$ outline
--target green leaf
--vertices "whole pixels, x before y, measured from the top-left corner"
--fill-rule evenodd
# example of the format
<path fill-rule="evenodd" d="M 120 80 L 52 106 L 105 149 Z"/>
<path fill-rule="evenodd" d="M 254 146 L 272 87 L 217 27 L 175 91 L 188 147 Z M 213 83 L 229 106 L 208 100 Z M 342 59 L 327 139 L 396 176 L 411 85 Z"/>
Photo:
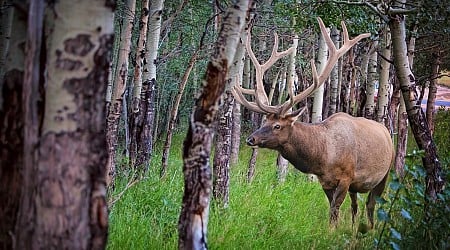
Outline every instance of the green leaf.
<path fill-rule="evenodd" d="M 402 208 L 401 210 L 401 214 L 403 217 L 404 218 L 410 221 L 414 220 L 413 219 L 410 214 L 409 212 Z"/>
<path fill-rule="evenodd" d="M 378 204 L 383 205 L 387 203 L 387 201 L 382 197 L 376 196 L 375 199 Z"/>
<path fill-rule="evenodd" d="M 390 184 L 389 184 L 391 189 L 394 191 L 397 191 L 401 186 L 400 182 L 399 182 L 395 180 L 393 180 L 393 182 L 392 180 Z"/>
<path fill-rule="evenodd" d="M 390 219 L 388 214 L 384 209 L 380 208 L 377 211 L 377 216 L 378 220 L 386 222 L 386 221 L 390 221 L 388 220 Z"/>
<path fill-rule="evenodd" d="M 396 243 L 391 241 L 389 242 L 391 246 L 394 250 L 400 250 L 401 249 L 399 245 Z"/>
<path fill-rule="evenodd" d="M 394 228 L 390 228 L 391 236 L 396 239 L 399 240 L 403 239 L 402 238 L 401 233 L 400 233 L 396 230 Z"/>

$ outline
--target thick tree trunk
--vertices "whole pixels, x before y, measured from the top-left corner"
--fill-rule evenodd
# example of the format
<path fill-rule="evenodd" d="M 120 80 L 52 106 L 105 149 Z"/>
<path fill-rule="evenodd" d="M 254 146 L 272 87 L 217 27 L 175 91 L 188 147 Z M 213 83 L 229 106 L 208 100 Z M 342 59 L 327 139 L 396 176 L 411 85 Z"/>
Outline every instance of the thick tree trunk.
<path fill-rule="evenodd" d="M 179 249 L 207 249 L 207 239 L 206 239 L 210 199 L 210 194 L 212 186 L 211 170 L 209 164 L 213 136 L 215 128 L 214 123 L 217 114 L 219 102 L 225 88 L 228 70 L 233 60 L 246 15 L 249 5 L 248 1 L 242 0 L 230 7 L 223 17 L 222 24 L 216 46 L 206 70 L 203 89 L 191 116 L 188 132 L 185 138 L 183 152 L 184 192 L 179 220 L 178 230 L 179 234 Z"/>
<path fill-rule="evenodd" d="M 9 30 L 14 29 L 13 33 L 3 30 L 7 34 L 3 34 L 1 43 L 4 44 L 2 52 L 3 61 L 1 65 L 0 84 L 0 216 L 1 220 L 0 227 L 0 249 L 12 249 L 14 231 L 21 194 L 21 190 L 23 178 L 21 174 L 23 170 L 24 144 L 24 117 L 22 93 L 24 74 L 25 53 L 23 44 L 25 44 L 27 33 L 26 23 L 27 19 L 26 14 L 17 10 L 11 6 L 1 10 L 5 12 L 2 17 L 10 20 L 9 26 Z"/>
<path fill-rule="evenodd" d="M 113 184 L 114 179 L 116 172 L 116 168 L 115 164 L 116 158 L 116 152 L 118 144 L 119 121 L 122 114 L 122 103 L 126 87 L 128 76 L 129 57 L 131 46 L 131 35 L 133 27 L 136 0 L 126 0 L 125 4 L 125 8 L 127 8 L 127 13 L 125 16 L 124 27 L 121 33 L 119 49 L 119 56 L 117 66 L 118 68 L 115 73 L 113 91 L 111 103 L 107 104 L 109 108 L 107 115 L 107 130 L 106 134 L 107 136 L 108 150 L 109 154 L 108 163 L 107 182 L 108 186 Z"/>
<path fill-rule="evenodd" d="M 106 85 L 102 84 L 107 81 L 110 58 L 109 52 L 112 48 L 113 38 L 113 8 L 102 2 L 82 1 L 60 1 L 49 7 L 46 24 L 48 25 L 46 66 L 47 72 L 44 116 L 36 151 L 25 151 L 34 156 L 29 165 L 25 165 L 23 200 L 16 229 L 16 249 L 105 249 L 108 229 L 108 219 L 105 178 L 106 174 L 107 153 L 105 132 L 105 107 L 103 103 Z M 96 18 L 90 19 L 82 18 L 86 12 L 95 13 Z M 30 15 L 30 21 L 35 20 Z M 37 123 L 31 123 L 37 127 Z"/>
<path fill-rule="evenodd" d="M 438 159 L 436 146 L 431 135 L 425 116 L 421 108 L 420 103 L 417 103 L 417 96 L 415 88 L 415 78 L 410 69 L 407 54 L 407 48 L 405 40 L 405 17 L 401 15 L 393 15 L 389 21 L 389 26 L 391 30 L 393 45 L 394 64 L 400 84 L 402 93 L 404 99 L 409 121 L 417 144 L 419 148 L 425 151 L 424 157 L 422 158 L 424 166 L 427 172 L 426 181 L 426 189 L 427 197 L 431 200 L 435 200 L 438 193 L 442 192 L 445 182 L 440 161 Z"/>

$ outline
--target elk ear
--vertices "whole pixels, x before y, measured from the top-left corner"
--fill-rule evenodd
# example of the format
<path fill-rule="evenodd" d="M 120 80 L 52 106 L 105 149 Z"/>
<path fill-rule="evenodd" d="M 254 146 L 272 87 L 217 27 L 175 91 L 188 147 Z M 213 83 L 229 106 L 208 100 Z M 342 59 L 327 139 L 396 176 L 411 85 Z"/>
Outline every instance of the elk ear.
<path fill-rule="evenodd" d="M 300 109 L 297 110 L 287 115 L 286 118 L 291 121 L 291 126 L 296 120 L 297 122 L 298 117 L 302 115 L 307 108 L 306 105 L 304 108 Z"/>

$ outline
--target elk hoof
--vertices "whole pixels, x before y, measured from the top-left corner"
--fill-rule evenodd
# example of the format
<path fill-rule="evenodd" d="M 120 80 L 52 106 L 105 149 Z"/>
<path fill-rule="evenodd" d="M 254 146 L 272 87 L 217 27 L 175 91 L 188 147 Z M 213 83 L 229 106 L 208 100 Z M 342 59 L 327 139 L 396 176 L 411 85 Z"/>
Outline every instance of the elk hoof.
<path fill-rule="evenodd" d="M 362 234 L 366 234 L 370 229 L 370 227 L 365 223 L 361 222 L 360 224 L 359 222 L 358 228 L 358 232 Z"/>

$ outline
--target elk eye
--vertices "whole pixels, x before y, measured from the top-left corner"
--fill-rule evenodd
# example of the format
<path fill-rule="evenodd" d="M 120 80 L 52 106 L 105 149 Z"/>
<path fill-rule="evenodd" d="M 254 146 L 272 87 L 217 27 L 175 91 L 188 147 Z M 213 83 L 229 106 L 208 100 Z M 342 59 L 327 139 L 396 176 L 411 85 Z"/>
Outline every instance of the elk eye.
<path fill-rule="evenodd" d="M 274 129 L 278 130 L 282 127 L 278 124 L 276 124 L 275 126 L 274 124 Z"/>

